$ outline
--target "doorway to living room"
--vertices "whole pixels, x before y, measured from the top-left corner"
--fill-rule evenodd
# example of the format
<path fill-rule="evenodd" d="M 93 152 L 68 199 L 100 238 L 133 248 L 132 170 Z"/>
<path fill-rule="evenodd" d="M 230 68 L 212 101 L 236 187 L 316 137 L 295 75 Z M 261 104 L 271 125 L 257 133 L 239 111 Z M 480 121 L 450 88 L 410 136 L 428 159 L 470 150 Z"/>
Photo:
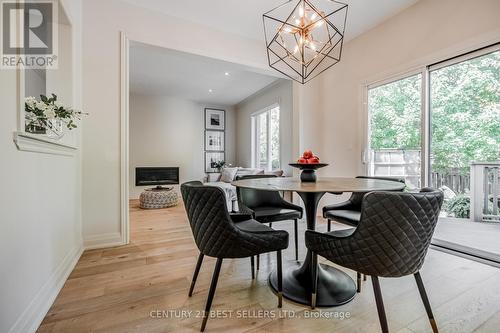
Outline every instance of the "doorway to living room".
<path fill-rule="evenodd" d="M 274 104 L 281 106 L 278 127 L 283 128 L 277 139 L 291 142 L 292 86 L 290 81 L 267 71 L 229 62 L 133 41 L 125 41 L 129 44 L 124 62 L 129 65 L 124 76 L 128 78 L 126 87 L 127 95 L 123 117 L 126 121 L 124 142 L 127 147 L 126 160 L 122 159 L 122 170 L 126 175 L 122 180 L 122 205 L 127 207 L 125 228 L 131 232 L 130 236 L 132 243 L 137 230 L 133 224 L 150 216 L 154 218 L 174 212 L 173 207 L 181 203 L 179 185 L 185 181 L 220 182 L 226 193 L 230 193 L 230 180 L 226 185 L 221 178 L 220 169 L 223 165 L 230 167 L 252 167 L 247 158 L 251 153 L 250 139 L 247 135 L 251 129 L 251 119 L 247 112 L 247 108 L 270 98 Z M 286 151 L 284 156 L 288 160 L 291 152 Z M 232 207 L 233 201 L 228 198 L 228 207 Z M 141 229 L 142 233 L 150 231 Z"/>

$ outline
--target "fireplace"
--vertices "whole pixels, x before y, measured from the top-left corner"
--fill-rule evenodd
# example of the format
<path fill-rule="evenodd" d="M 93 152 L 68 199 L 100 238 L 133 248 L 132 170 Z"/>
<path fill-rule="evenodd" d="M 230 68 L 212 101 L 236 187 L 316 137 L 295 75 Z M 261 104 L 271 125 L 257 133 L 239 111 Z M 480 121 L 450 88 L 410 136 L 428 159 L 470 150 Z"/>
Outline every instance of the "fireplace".
<path fill-rule="evenodd" d="M 136 167 L 136 175 L 135 186 L 153 186 L 168 185 L 179 184 L 179 167 Z"/>

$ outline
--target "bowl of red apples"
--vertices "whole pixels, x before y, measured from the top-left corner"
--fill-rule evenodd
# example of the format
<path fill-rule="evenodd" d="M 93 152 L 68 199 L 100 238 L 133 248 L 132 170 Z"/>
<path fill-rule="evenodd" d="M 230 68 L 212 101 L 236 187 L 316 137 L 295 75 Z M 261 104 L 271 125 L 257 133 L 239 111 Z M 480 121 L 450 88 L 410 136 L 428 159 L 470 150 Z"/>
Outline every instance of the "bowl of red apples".
<path fill-rule="evenodd" d="M 297 161 L 297 163 L 290 163 L 289 165 L 296 168 L 302 170 L 300 177 L 302 182 L 316 182 L 317 177 L 316 176 L 316 170 L 323 167 L 327 166 L 328 164 L 320 162 L 320 158 L 313 154 L 312 150 L 306 150 L 303 154 Z"/>

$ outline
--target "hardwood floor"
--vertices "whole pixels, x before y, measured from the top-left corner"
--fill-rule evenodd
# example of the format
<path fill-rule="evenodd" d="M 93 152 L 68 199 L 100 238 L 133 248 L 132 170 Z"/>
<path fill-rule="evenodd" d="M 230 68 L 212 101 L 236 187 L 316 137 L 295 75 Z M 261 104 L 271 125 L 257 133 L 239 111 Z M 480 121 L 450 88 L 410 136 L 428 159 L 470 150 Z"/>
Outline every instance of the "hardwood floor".
<path fill-rule="evenodd" d="M 215 260 L 206 257 L 192 298 L 187 296 L 198 253 L 182 206 L 159 210 L 140 210 L 135 200 L 131 204 L 131 244 L 109 249 L 85 251 L 37 332 L 198 332 L 201 322 L 200 313 L 204 308 Z M 285 300 L 281 310 L 277 310 L 277 298 L 268 287 L 267 276 L 274 267 L 275 255 L 263 255 L 256 280 L 251 280 L 250 259 L 226 260 L 223 265 L 212 309 L 219 312 L 219 317 L 208 320 L 207 332 L 380 332 L 372 288 L 369 280 L 363 283 L 362 292 L 351 302 L 341 307 L 312 310 Z M 430 249 L 422 271 L 422 275 L 440 332 L 498 332 L 500 325 L 500 269 Z M 414 279 L 410 276 L 398 279 L 380 279 L 390 330 L 403 333 L 431 331 Z M 282 222 L 272 226 L 290 231 L 292 223 Z M 293 246 L 284 253 L 284 262 L 294 257 Z M 303 245 L 304 224 L 302 221 L 299 243 Z M 310 318 L 314 316 L 332 316 L 335 318 Z M 320 223 L 318 230 L 326 229 L 326 224 Z M 300 256 L 306 255 L 302 246 Z M 354 279 L 355 272 L 349 271 Z"/>

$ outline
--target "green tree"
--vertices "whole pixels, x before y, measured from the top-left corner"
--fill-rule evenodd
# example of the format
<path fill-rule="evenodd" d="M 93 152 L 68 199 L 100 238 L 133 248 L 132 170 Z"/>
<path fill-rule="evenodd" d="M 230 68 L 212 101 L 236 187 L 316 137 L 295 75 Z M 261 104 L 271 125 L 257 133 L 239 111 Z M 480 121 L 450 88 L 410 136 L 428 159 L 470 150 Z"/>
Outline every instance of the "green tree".
<path fill-rule="evenodd" d="M 445 173 L 453 169 L 465 174 L 469 173 L 469 166 L 472 161 L 494 161 L 500 159 L 500 51 L 486 55 L 433 71 L 430 78 L 431 116 L 431 147 L 432 171 Z M 371 148 L 376 149 L 420 149 L 421 89 L 421 75 L 417 75 L 397 81 L 370 90 L 369 103 L 371 134 Z"/>
<path fill-rule="evenodd" d="M 431 72 L 431 110 L 432 138 L 431 149 L 433 157 L 432 166 L 434 171 L 443 172 L 453 167 L 466 175 L 469 171 L 469 166 L 471 161 L 492 161 L 500 159 L 500 52 L 496 52 Z"/>
<path fill-rule="evenodd" d="M 393 82 L 387 84 L 370 90 L 369 95 L 369 110 L 371 117 L 371 145 L 372 149 L 420 149 L 420 131 L 421 99 L 420 95 L 421 85 L 421 75 L 416 75 L 411 77 Z"/>

